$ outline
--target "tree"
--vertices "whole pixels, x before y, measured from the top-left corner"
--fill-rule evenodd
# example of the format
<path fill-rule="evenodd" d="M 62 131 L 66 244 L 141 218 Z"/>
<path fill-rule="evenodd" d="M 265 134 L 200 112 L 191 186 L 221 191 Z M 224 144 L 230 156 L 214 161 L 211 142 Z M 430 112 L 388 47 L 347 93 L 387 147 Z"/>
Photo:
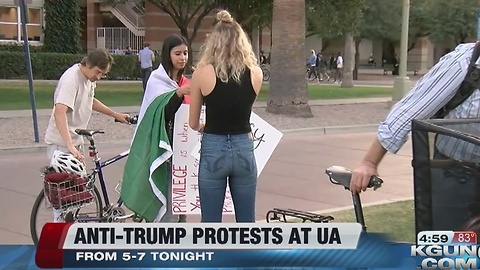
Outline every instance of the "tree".
<path fill-rule="evenodd" d="M 344 58 L 342 78 L 341 88 L 351 88 L 354 86 L 353 79 L 353 74 L 352 74 L 354 67 L 354 56 L 355 52 L 354 39 L 352 35 L 350 34 L 346 34 L 345 37 Z"/>
<path fill-rule="evenodd" d="M 359 49 L 359 45 L 363 39 L 376 40 L 383 40 L 388 43 L 390 43 L 390 47 L 393 49 L 400 39 L 402 14 L 402 1 L 367 0 L 366 0 L 362 16 L 358 26 L 356 34 L 354 38 L 355 46 L 355 65 L 353 75 L 353 79 L 357 79 L 358 75 Z M 378 60 L 382 61 L 382 59 L 378 59 Z"/>
<path fill-rule="evenodd" d="M 353 78 L 356 79 L 359 59 L 359 44 L 364 39 L 374 40 L 379 39 L 383 41 L 388 49 L 384 52 L 386 58 L 394 57 L 394 49 L 399 44 L 401 36 L 401 28 L 403 1 L 365 0 L 365 4 L 362 17 L 360 21 L 354 38 L 355 42 L 355 65 Z M 411 0 L 410 4 L 409 37 L 409 51 L 414 48 L 419 38 L 429 35 L 428 25 L 430 24 L 430 17 L 428 8 L 432 0 Z"/>
<path fill-rule="evenodd" d="M 81 26 L 80 14 L 81 10 L 79 1 L 65 0 L 45 0 L 44 4 L 45 16 L 44 45 L 44 51 L 48 52 L 67 53 L 74 54 L 80 52 Z"/>
<path fill-rule="evenodd" d="M 355 31 L 361 19 L 366 0 L 344 0 L 340 1 L 336 0 L 307 0 L 306 5 L 306 37 L 314 35 L 319 35 L 323 38 L 336 38 L 341 37 L 346 33 Z"/>
<path fill-rule="evenodd" d="M 250 31 L 255 27 L 266 27 L 271 26 L 272 18 L 273 0 L 246 0 L 240 1 L 222 0 L 218 0 L 218 6 L 227 10 L 228 10 L 238 23 L 242 25 L 245 30 Z"/>
<path fill-rule="evenodd" d="M 138 3 L 147 2 L 151 3 L 170 16 L 179 29 L 180 33 L 187 41 L 190 53 L 194 52 L 193 51 L 191 46 L 197 35 L 198 29 L 199 29 L 204 18 L 213 11 L 218 8 L 220 1 L 216 0 L 137 0 Z M 128 0 L 104 0 L 104 4 L 114 5 L 120 3 L 124 3 Z M 188 60 L 189 62 L 187 66 L 191 68 L 194 57 L 190 56 Z M 192 27 L 192 31 L 188 31 L 189 27 Z"/>
<path fill-rule="evenodd" d="M 255 54 L 258 59 L 259 53 L 259 29 L 265 27 L 271 28 L 272 14 L 273 4 L 272 0 L 245 0 L 241 1 L 219 0 L 218 2 L 220 7 L 229 11 L 238 23 L 243 27 L 246 32 L 251 33 L 252 37 L 252 44 Z"/>
<path fill-rule="evenodd" d="M 464 42 L 469 38 L 475 37 L 475 33 L 477 26 L 477 14 L 479 10 L 480 1 L 476 0 L 436 0 L 430 2 L 429 8 L 428 8 L 431 20 L 428 28 L 430 33 L 429 38 L 434 42 L 442 43 L 447 42 L 457 45 Z"/>
<path fill-rule="evenodd" d="M 272 36 L 271 67 L 271 75 L 269 91 L 269 96 L 270 100 L 268 101 L 266 111 L 271 113 L 288 115 L 296 117 L 313 117 L 308 101 L 307 81 L 305 79 L 305 61 L 304 57 L 305 47 L 305 0 L 273 0 Z"/>
<path fill-rule="evenodd" d="M 341 1 L 327 0 L 309 0 L 307 6 L 307 37 L 316 34 L 321 36 L 324 40 L 341 38 L 345 37 L 344 56 L 344 62 L 342 83 L 342 87 L 353 87 L 353 81 L 352 72 L 354 60 L 356 46 L 353 46 L 353 41 L 350 36 L 358 32 L 358 25 L 362 18 L 366 0 L 345 0 Z M 329 46 L 326 42 L 322 49 L 323 51 Z"/>
<path fill-rule="evenodd" d="M 147 0 L 169 15 L 173 20 L 179 29 L 181 34 L 188 42 L 189 51 L 193 53 L 192 46 L 191 46 L 197 35 L 198 30 L 200 27 L 203 19 L 213 11 L 218 5 L 217 1 L 213 0 Z M 191 67 L 193 62 L 194 57 L 190 56 L 188 60 L 188 67 Z M 189 26 L 193 23 L 193 28 L 191 32 L 188 31 Z"/>

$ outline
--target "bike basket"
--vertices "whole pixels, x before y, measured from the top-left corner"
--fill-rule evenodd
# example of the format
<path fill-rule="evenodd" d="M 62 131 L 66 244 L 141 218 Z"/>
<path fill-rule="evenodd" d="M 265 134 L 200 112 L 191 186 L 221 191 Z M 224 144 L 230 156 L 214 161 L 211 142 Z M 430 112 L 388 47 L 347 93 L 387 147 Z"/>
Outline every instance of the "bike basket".
<path fill-rule="evenodd" d="M 44 175 L 44 191 L 45 197 L 49 200 L 53 207 L 63 209 L 75 207 L 81 207 L 92 202 L 93 202 L 93 196 L 90 190 L 86 189 L 86 181 L 82 178 L 73 174 L 63 173 L 52 173 Z"/>

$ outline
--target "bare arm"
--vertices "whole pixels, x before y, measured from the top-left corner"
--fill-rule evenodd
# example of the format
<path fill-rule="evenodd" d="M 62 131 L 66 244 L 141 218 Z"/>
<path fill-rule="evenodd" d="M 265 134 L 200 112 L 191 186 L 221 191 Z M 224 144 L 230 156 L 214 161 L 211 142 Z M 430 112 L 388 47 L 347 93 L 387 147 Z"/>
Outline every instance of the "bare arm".
<path fill-rule="evenodd" d="M 70 136 L 67 117 L 67 113 L 70 108 L 67 106 L 63 104 L 59 103 L 56 103 L 54 109 L 54 117 L 56 126 L 64 142 L 68 149 L 74 147 L 71 136 Z"/>
<path fill-rule="evenodd" d="M 94 98 L 93 100 L 93 104 L 92 109 L 97 112 L 99 112 L 105 115 L 110 116 L 114 118 L 117 114 L 116 112 L 108 107 L 98 100 L 99 99 Z"/>
<path fill-rule="evenodd" d="M 190 92 L 190 98 L 189 121 L 189 127 L 198 132 L 201 128 L 200 120 L 201 109 L 203 102 L 203 98 L 200 87 L 200 83 L 199 79 L 202 75 L 202 68 L 197 68 L 192 75 L 191 85 Z"/>
<path fill-rule="evenodd" d="M 127 119 L 128 119 L 129 116 L 126 114 L 121 114 L 111 109 L 98 100 L 99 99 L 94 98 L 93 101 L 92 109 L 95 111 L 114 118 L 118 121 L 124 123 L 128 123 Z"/>
<path fill-rule="evenodd" d="M 257 97 L 261 89 L 263 82 L 263 73 L 261 68 L 257 66 L 253 68 L 252 67 L 251 74 L 252 74 L 251 79 L 252 85 L 257 95 Z"/>

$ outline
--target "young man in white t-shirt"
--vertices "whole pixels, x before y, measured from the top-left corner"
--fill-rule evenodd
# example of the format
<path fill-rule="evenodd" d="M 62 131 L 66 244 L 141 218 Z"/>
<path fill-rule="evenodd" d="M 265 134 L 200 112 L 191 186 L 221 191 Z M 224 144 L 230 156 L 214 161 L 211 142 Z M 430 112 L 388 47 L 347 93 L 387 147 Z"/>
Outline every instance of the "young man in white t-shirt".
<path fill-rule="evenodd" d="M 343 71 L 343 67 L 344 63 L 342 54 L 340 52 L 337 54 L 336 63 L 335 74 L 334 83 L 341 83 L 342 79 Z"/>
<path fill-rule="evenodd" d="M 65 71 L 59 80 L 54 95 L 54 106 L 45 135 L 45 141 L 47 145 L 47 156 L 51 162 L 55 150 L 73 154 L 78 160 L 83 161 L 83 137 L 73 132 L 77 129 L 86 129 L 93 110 L 114 118 L 119 122 L 127 124 L 129 115 L 116 112 L 106 106 L 94 97 L 94 93 L 97 81 L 104 77 L 109 71 L 113 62 L 111 55 L 105 50 L 98 49 L 91 52 L 79 63 L 75 64 Z M 62 221 L 60 216 L 61 212 L 57 213 L 54 210 L 54 217 L 55 221 Z"/>

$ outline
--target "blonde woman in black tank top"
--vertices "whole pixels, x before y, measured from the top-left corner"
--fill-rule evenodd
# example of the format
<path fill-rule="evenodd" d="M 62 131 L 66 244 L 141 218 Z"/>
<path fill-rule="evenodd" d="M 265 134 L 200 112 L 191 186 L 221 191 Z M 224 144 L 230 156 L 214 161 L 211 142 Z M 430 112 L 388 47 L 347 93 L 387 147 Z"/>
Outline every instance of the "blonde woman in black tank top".
<path fill-rule="evenodd" d="M 202 139 L 198 180 L 202 222 L 221 222 L 227 184 L 229 185 L 235 209 L 235 217 L 237 222 L 255 222 L 255 203 L 257 180 L 257 170 L 250 124 L 250 117 L 253 104 L 261 88 L 263 75 L 255 57 L 250 43 L 245 33 L 241 27 L 230 15 L 227 11 L 221 11 L 216 14 L 218 21 L 213 30 L 209 35 L 202 49 L 199 63 L 192 77 L 189 122 L 191 128 L 203 133 Z M 206 106 L 206 124 L 199 122 L 202 103 Z"/>

